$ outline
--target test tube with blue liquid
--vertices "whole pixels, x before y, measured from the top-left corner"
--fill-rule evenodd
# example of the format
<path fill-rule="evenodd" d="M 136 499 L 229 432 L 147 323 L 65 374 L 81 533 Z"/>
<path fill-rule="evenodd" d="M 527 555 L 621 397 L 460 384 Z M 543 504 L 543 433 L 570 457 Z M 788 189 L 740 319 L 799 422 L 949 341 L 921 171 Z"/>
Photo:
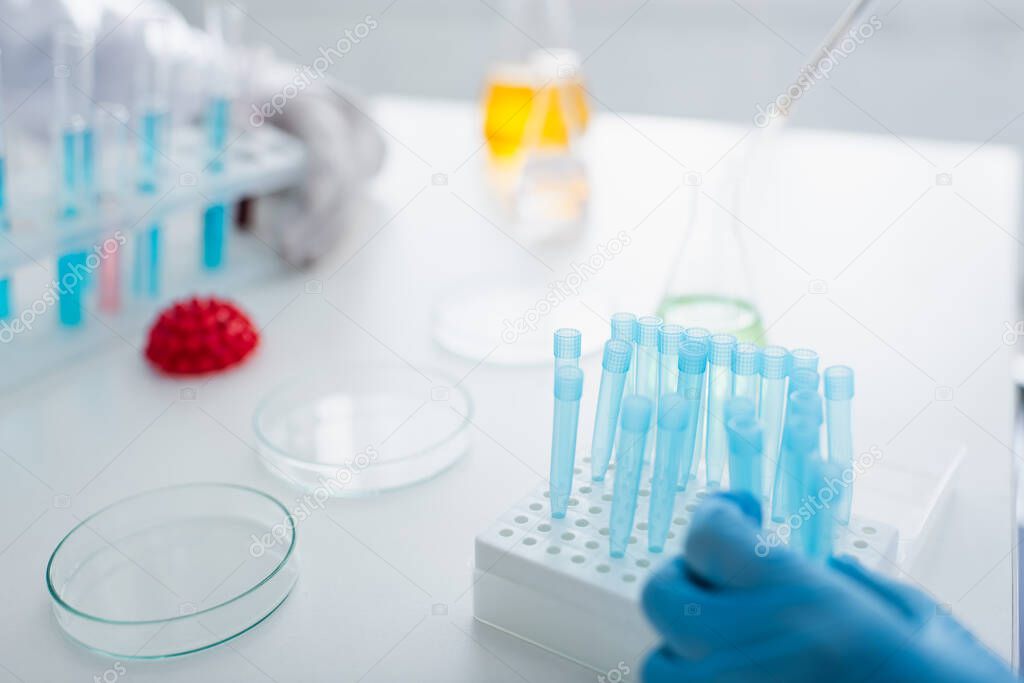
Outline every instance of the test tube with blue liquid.
<path fill-rule="evenodd" d="M 706 346 L 699 342 L 683 342 L 679 352 L 677 393 L 686 403 L 687 420 L 682 440 L 677 479 L 677 491 L 685 491 L 691 477 L 692 465 L 696 458 L 701 408 L 706 380 L 706 374 L 708 350 Z"/>
<path fill-rule="evenodd" d="M 0 233 L 6 233 L 10 231 L 10 224 L 7 201 L 7 167 L 6 163 L 7 155 L 6 141 L 4 127 L 4 121 L 6 117 L 3 74 L 3 55 L 0 51 Z M 11 280 L 7 275 L 0 277 L 0 320 L 10 317 L 12 309 L 12 303 Z"/>
<path fill-rule="evenodd" d="M 96 198 L 92 94 L 94 73 L 93 42 L 91 36 L 62 28 L 54 34 L 54 72 L 56 128 L 54 138 L 57 147 L 58 171 L 58 221 L 79 218 L 94 210 Z M 83 319 L 83 292 L 88 285 L 88 269 L 86 263 L 87 252 L 75 249 L 58 256 L 58 312 L 61 325 L 72 327 L 80 325 Z"/>
<path fill-rule="evenodd" d="M 555 374 L 554 391 L 554 413 L 550 470 L 550 487 L 549 494 L 553 518 L 561 518 L 565 516 L 572 489 L 581 394 L 582 394 L 583 374 L 579 368 L 566 366 L 558 369 Z"/>
<path fill-rule="evenodd" d="M 646 442 L 651 419 L 652 402 L 643 396 L 632 395 L 625 398 L 622 406 L 618 442 L 616 450 L 616 474 L 614 481 L 612 505 L 609 528 L 610 556 L 623 558 L 633 529 Z"/>
<path fill-rule="evenodd" d="M 678 354 L 685 335 L 684 328 L 674 324 L 663 324 L 658 333 L 658 344 L 660 357 L 659 364 L 659 392 L 661 396 L 677 391 L 678 373 Z"/>
<path fill-rule="evenodd" d="M 846 366 L 831 366 L 824 371 L 828 454 L 828 462 L 838 468 L 840 475 L 852 467 L 853 457 L 852 418 L 852 401 L 854 394 L 854 374 L 852 369 Z M 849 523 L 852 499 L 850 490 L 844 490 L 835 513 L 836 521 L 844 525 Z M 839 481 L 846 481 L 841 476 Z"/>
<path fill-rule="evenodd" d="M 670 392 L 662 395 L 659 401 L 654 465 L 652 479 L 648 526 L 648 547 L 651 552 L 661 552 L 664 547 L 672 517 L 681 455 L 683 450 L 683 442 L 689 417 L 687 401 L 677 392 Z"/>
<path fill-rule="evenodd" d="M 214 40 L 208 77 L 207 98 L 204 120 L 207 141 L 208 163 L 205 170 L 212 175 L 223 173 L 230 129 L 232 100 L 237 96 L 235 74 L 230 68 L 230 49 L 240 44 L 243 12 L 232 2 L 212 2 L 207 5 L 205 15 L 205 28 Z M 214 270 L 221 267 L 224 261 L 228 233 L 229 209 L 226 197 L 218 199 L 204 210 L 202 237 L 202 263 L 208 269 Z"/>
<path fill-rule="evenodd" d="M 611 339 L 605 344 L 602 362 L 602 372 L 596 410 L 594 429 L 591 445 L 591 460 L 592 478 L 595 482 L 604 480 L 612 455 L 623 396 L 632 355 L 632 342 Z"/>
<path fill-rule="evenodd" d="M 712 488 L 720 485 L 727 458 L 728 450 L 724 410 L 726 401 L 731 395 L 733 382 L 732 371 L 732 357 L 736 342 L 734 335 L 716 334 L 711 337 L 709 360 L 708 408 L 705 462 L 707 483 Z"/>
<path fill-rule="evenodd" d="M 762 429 L 763 459 L 765 474 L 763 478 L 764 489 L 762 495 L 763 502 L 767 503 L 771 497 L 773 484 L 776 479 L 780 461 L 779 457 L 784 419 L 788 369 L 788 351 L 780 346 L 766 346 L 761 352 L 760 375 L 761 379 L 759 419 Z"/>
<path fill-rule="evenodd" d="M 166 41 L 171 29 L 164 20 L 151 19 L 143 25 L 145 52 L 138 61 L 136 75 L 136 115 L 140 133 L 137 186 L 140 193 L 151 197 L 154 202 L 165 181 L 165 161 L 170 145 L 170 75 Z M 134 242 L 133 288 L 137 294 L 157 297 L 161 290 L 162 256 L 162 222 L 159 216 L 136 235 Z"/>
<path fill-rule="evenodd" d="M 645 398 L 651 403 L 651 422 L 649 426 L 649 431 L 653 432 L 655 412 L 659 395 L 660 363 L 660 354 L 658 348 L 658 341 L 659 331 L 663 323 L 662 319 L 656 316 L 643 316 L 638 319 L 636 340 L 637 346 L 637 381 L 636 394 Z M 653 448 L 653 436 L 649 435 L 647 446 L 649 451 Z"/>
<path fill-rule="evenodd" d="M 625 395 L 635 393 L 636 389 L 636 338 L 637 318 L 634 314 L 626 312 L 614 313 L 611 319 L 611 339 L 630 344 L 630 362 L 625 384 Z"/>

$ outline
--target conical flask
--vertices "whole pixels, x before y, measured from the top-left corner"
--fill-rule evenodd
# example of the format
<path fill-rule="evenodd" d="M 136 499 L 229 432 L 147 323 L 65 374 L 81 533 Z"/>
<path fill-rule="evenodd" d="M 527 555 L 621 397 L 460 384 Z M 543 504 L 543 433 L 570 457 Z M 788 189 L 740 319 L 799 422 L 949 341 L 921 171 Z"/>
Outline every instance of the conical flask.
<path fill-rule="evenodd" d="M 739 211 L 743 196 L 743 182 L 740 176 L 729 173 L 718 191 L 705 192 L 699 185 L 693 188 L 685 236 L 675 260 L 658 313 L 665 321 L 689 327 L 704 327 L 715 333 L 733 334 L 741 341 L 764 343 L 764 331 L 761 317 L 754 300 L 750 269 Z"/>

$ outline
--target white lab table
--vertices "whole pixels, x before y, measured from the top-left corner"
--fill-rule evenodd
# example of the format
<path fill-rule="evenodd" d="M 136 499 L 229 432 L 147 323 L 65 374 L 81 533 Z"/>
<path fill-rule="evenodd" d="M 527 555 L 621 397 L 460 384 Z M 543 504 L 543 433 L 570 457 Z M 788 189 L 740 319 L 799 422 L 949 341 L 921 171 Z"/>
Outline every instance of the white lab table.
<path fill-rule="evenodd" d="M 0 623 L 0 680 L 45 681 L 124 677 L 131 681 L 592 681 L 594 673 L 472 622 L 473 535 L 541 481 L 548 465 L 550 368 L 505 368 L 451 356 L 431 341 L 432 306 L 442 295 L 490 280 L 515 281 L 543 292 L 610 236 L 626 230 L 631 244 L 584 284 L 581 298 L 599 319 L 617 308 L 651 312 L 658 302 L 693 197 L 706 195 L 727 207 L 720 180 L 747 129 L 731 125 L 604 112 L 597 115 L 585 143 L 592 189 L 591 222 L 573 244 L 557 248 L 534 247 L 507 221 L 485 188 L 477 109 L 469 104 L 386 98 L 374 102 L 371 113 L 389 142 L 389 160 L 343 244 L 312 272 L 290 273 L 236 293 L 264 329 L 262 349 L 250 364 L 212 380 L 175 381 L 155 376 L 140 358 L 141 337 L 111 340 L 108 349 L 0 398 L 0 560 L 5 618 Z M 771 174 L 739 212 L 756 290 L 771 342 L 820 349 L 826 363 L 845 362 L 858 369 L 857 449 L 879 446 L 887 462 L 899 463 L 964 445 L 968 455 L 939 533 L 908 572 L 1007 659 L 1015 639 L 1010 350 L 1002 336 L 1015 317 L 1013 289 L 1021 176 L 1018 156 L 997 144 L 955 144 L 877 136 L 789 130 Z M 125 670 L 66 641 L 52 618 L 42 573 L 52 548 L 78 519 L 108 503 L 141 490 L 188 481 L 223 480 L 260 487 L 291 506 L 300 495 L 264 469 L 255 455 L 251 416 L 261 395 L 287 376 L 342 361 L 392 360 L 459 377 L 474 399 L 473 448 L 453 469 L 422 485 L 373 498 L 334 501 L 299 525 L 301 576 L 290 599 L 264 624 L 230 643 L 193 656 L 158 662 L 122 661 Z M 856 484 L 869 489 L 885 470 L 879 466 Z M 886 510 L 861 511 L 884 519 Z"/>

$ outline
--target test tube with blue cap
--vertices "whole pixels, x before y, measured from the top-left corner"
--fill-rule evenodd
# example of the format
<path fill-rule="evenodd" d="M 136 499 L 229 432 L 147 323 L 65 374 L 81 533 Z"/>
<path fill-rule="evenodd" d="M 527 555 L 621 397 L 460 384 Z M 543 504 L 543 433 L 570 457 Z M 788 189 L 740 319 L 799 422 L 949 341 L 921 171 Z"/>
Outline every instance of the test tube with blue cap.
<path fill-rule="evenodd" d="M 701 409 L 706 381 L 707 360 L 708 352 L 707 346 L 700 342 L 689 341 L 682 344 L 679 353 L 678 368 L 679 372 L 677 392 L 686 402 L 688 419 L 683 437 L 677 480 L 677 491 L 684 491 L 689 482 L 696 457 L 701 422 Z"/>
<path fill-rule="evenodd" d="M 772 511 L 773 521 L 782 522 L 786 516 L 794 513 L 803 487 L 802 471 L 804 459 L 800 452 L 785 447 L 791 430 L 810 424 L 814 426 L 814 444 L 810 451 L 816 454 L 819 450 L 820 428 L 823 421 L 823 410 L 820 396 L 816 391 L 800 390 L 791 393 L 787 401 L 784 435 L 784 443 L 776 473 Z M 793 438 L 797 439 L 796 443 L 804 444 L 805 434 Z"/>
<path fill-rule="evenodd" d="M 732 357 L 737 338 L 728 334 L 715 334 L 711 338 L 709 361 L 707 436 L 705 455 L 706 478 L 709 486 L 714 487 L 720 485 L 727 458 L 728 450 L 724 412 L 725 402 L 730 396 L 732 389 Z"/>
<path fill-rule="evenodd" d="M 136 116 L 140 130 L 137 186 L 140 193 L 149 197 L 156 203 L 158 194 L 165 181 L 165 162 L 170 144 L 170 76 L 167 43 L 171 28 L 165 20 L 148 18 L 142 26 L 145 49 L 136 64 Z M 159 296 L 161 287 L 162 253 L 162 218 L 158 216 L 134 238 L 133 288 L 138 295 Z"/>
<path fill-rule="evenodd" d="M 630 362 L 625 385 L 625 395 L 635 393 L 636 389 L 636 336 L 637 318 L 633 313 L 625 312 L 617 312 L 611 318 L 611 339 L 630 344 Z"/>
<path fill-rule="evenodd" d="M 582 336 L 579 330 L 571 328 L 558 328 L 553 335 L 553 351 L 555 372 L 564 367 L 579 367 L 582 345 Z"/>
<path fill-rule="evenodd" d="M 763 490 L 762 480 L 763 472 L 762 453 L 763 449 L 762 430 L 754 414 L 745 411 L 727 421 L 727 431 L 729 446 L 729 464 L 730 490 L 746 492 L 759 499 Z"/>
<path fill-rule="evenodd" d="M 705 442 L 707 403 L 708 396 L 707 389 L 707 372 L 702 375 L 705 384 L 701 396 L 696 428 L 695 456 L 691 464 L 690 476 L 695 478 L 698 472 L 701 456 L 704 452 Z M 706 352 L 710 352 L 710 341 L 712 334 L 708 329 L 701 327 L 688 327 L 685 331 L 684 341 L 700 344 L 704 347 Z"/>
<path fill-rule="evenodd" d="M 689 404 L 678 392 L 664 393 L 659 399 L 657 437 L 651 488 L 648 527 L 648 544 L 650 552 L 659 552 L 663 550 L 673 513 L 681 455 L 684 447 L 683 442 L 689 417 Z"/>
<path fill-rule="evenodd" d="M 652 402 L 643 396 L 631 395 L 623 400 L 616 456 L 616 474 L 614 482 L 609 528 L 610 556 L 623 557 L 633 529 L 646 442 L 651 418 Z"/>
<path fill-rule="evenodd" d="M 784 494 L 781 509 L 777 511 L 773 508 L 773 520 L 782 523 L 792 518 L 798 517 L 802 520 L 800 524 L 792 524 L 790 530 L 790 546 L 807 553 L 815 534 L 811 524 L 802 521 L 806 515 L 800 510 L 805 505 L 812 520 L 815 505 L 811 498 L 813 492 L 810 488 L 813 484 L 811 473 L 814 468 L 814 461 L 819 460 L 818 447 L 820 436 L 820 423 L 812 417 L 803 415 L 790 415 L 787 419 L 787 423 L 783 449 L 786 471 Z"/>
<path fill-rule="evenodd" d="M 3 74 L 3 53 L 0 51 L 0 234 L 10 232 L 10 226 L 7 201 L 7 153 L 4 125 L 6 117 Z M 11 296 L 11 280 L 7 275 L 0 277 L 0 320 L 10 317 L 12 309 Z"/>
<path fill-rule="evenodd" d="M 218 2 L 209 2 L 206 7 L 205 20 L 206 30 L 213 38 L 208 76 L 207 95 L 204 123 L 207 135 L 208 163 L 205 170 L 213 176 L 223 172 L 230 128 L 232 100 L 237 97 L 236 74 L 228 67 L 231 63 L 229 51 L 240 44 L 243 11 L 232 2 Z M 204 210 L 202 240 L 202 262 L 205 267 L 212 270 L 221 267 L 224 259 L 226 242 L 228 234 L 228 207 L 226 198 L 221 197 Z"/>
<path fill-rule="evenodd" d="M 756 408 L 760 393 L 760 350 L 757 345 L 749 342 L 741 342 L 736 345 L 733 355 L 732 363 L 733 377 L 733 396 L 744 397 L 750 400 Z"/>
<path fill-rule="evenodd" d="M 660 354 L 658 348 L 658 335 L 663 323 L 662 319 L 656 316 L 642 316 L 638 319 L 637 330 L 637 383 L 636 394 L 645 398 L 650 402 L 652 415 L 649 430 L 654 430 L 654 414 L 659 396 L 660 362 Z M 653 438 L 649 438 L 647 444 L 649 452 L 653 446 Z"/>
<path fill-rule="evenodd" d="M 818 373 L 819 367 L 819 356 L 817 352 L 807 348 L 797 348 L 790 351 L 790 371 L 791 373 L 799 369 L 808 369 Z"/>
<path fill-rule="evenodd" d="M 841 475 L 852 467 L 853 457 L 852 418 L 852 401 L 854 394 L 854 374 L 852 369 L 846 366 L 831 366 L 824 371 L 826 408 L 826 419 L 828 450 L 828 461 L 838 468 Z M 849 490 L 843 492 L 836 510 L 836 520 L 841 524 L 845 525 L 849 523 L 851 509 L 852 497 Z"/>
<path fill-rule="evenodd" d="M 663 324 L 658 333 L 658 345 L 660 357 L 659 392 L 661 396 L 676 391 L 678 378 L 678 354 L 685 335 L 684 327 L 673 324 Z"/>
<path fill-rule="evenodd" d="M 761 364 L 760 369 L 761 383 L 759 413 L 759 419 L 762 429 L 763 457 L 765 472 L 763 479 L 764 488 L 761 499 L 767 504 L 771 496 L 772 487 L 776 479 L 780 461 L 779 456 L 783 429 L 788 369 L 788 351 L 780 346 L 768 346 L 761 350 Z"/>
<path fill-rule="evenodd" d="M 554 411 L 550 471 L 550 489 L 549 494 L 553 518 L 561 518 L 565 516 L 572 489 L 579 414 L 583 380 L 583 372 L 577 367 L 565 366 L 558 369 L 555 374 L 554 391 Z"/>
<path fill-rule="evenodd" d="M 632 343 L 611 339 L 605 344 L 602 362 L 602 374 L 600 382 L 591 448 L 591 458 L 592 480 L 597 481 L 604 480 L 612 454 L 622 401 L 632 354 Z"/>
<path fill-rule="evenodd" d="M 58 222 L 87 214 L 92 209 L 96 198 L 92 95 L 94 73 L 93 40 L 89 35 L 68 29 L 59 29 L 54 35 L 55 140 L 58 163 Z M 87 254 L 78 248 L 74 248 L 58 257 L 58 313 L 61 324 L 70 327 L 80 325 L 83 319 L 82 294 L 88 283 Z"/>

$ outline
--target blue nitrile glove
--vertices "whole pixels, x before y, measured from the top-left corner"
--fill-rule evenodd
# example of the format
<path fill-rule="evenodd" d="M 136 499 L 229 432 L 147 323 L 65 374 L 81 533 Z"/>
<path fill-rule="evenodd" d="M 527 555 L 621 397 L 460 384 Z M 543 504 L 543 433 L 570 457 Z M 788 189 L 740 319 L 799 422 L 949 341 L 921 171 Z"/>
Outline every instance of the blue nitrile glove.
<path fill-rule="evenodd" d="M 869 572 L 851 559 L 833 559 L 827 564 L 812 562 L 782 546 L 770 548 L 761 529 L 759 504 L 749 495 L 725 494 L 709 498 L 695 513 L 683 556 L 675 560 L 651 578 L 643 593 L 643 610 L 665 641 L 646 661 L 642 679 L 647 683 L 745 683 L 750 681 L 798 683 L 851 682 L 1006 683 L 1017 680 L 1008 667 L 924 593 Z"/>

